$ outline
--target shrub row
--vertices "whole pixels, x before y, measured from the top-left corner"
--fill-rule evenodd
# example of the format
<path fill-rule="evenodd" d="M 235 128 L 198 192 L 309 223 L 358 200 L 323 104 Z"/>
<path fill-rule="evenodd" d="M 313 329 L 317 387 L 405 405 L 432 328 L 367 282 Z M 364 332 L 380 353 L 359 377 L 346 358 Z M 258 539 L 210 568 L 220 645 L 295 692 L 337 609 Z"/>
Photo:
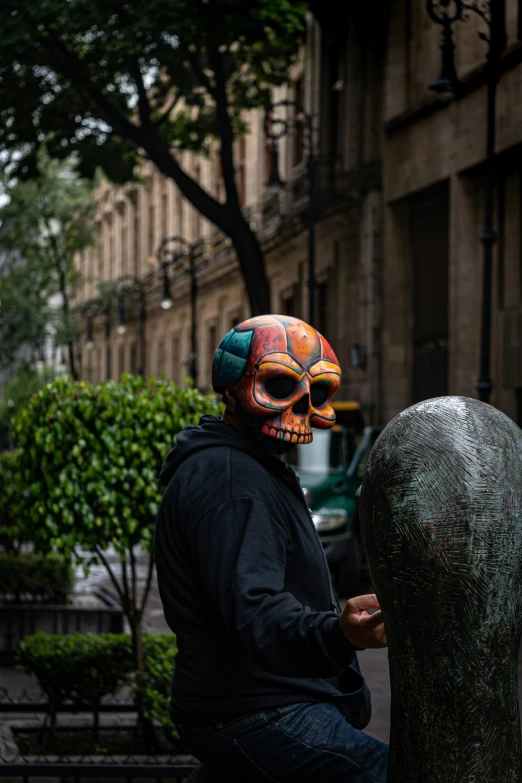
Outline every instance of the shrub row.
<path fill-rule="evenodd" d="M 33 601 L 39 601 L 47 603 L 64 603 L 74 586 L 74 572 L 69 558 L 56 554 L 49 554 L 45 555 L 30 553 L 21 553 L 17 555 L 0 553 L 0 600 Z"/>
<path fill-rule="evenodd" d="M 145 716 L 160 723 L 167 738 L 175 742 L 179 739 L 169 718 L 168 709 L 169 695 L 175 655 L 177 651 L 175 636 L 163 634 L 144 634 L 145 673 L 135 673 L 131 638 L 129 634 L 83 634 L 59 635 L 40 632 L 24 638 L 17 654 L 17 666 L 35 677 L 48 699 L 52 728 L 55 723 L 57 708 L 65 702 L 70 702 L 73 707 L 89 707 L 95 715 L 94 729 L 96 734 L 100 704 L 103 697 L 114 693 L 124 686 L 128 686 L 133 694 L 140 685 Z"/>

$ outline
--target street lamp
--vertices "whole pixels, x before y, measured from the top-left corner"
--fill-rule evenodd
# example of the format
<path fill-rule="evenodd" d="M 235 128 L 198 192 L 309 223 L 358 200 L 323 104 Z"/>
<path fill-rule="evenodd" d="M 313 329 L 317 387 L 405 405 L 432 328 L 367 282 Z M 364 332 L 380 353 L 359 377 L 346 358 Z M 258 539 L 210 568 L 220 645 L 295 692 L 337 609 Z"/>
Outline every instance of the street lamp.
<path fill-rule="evenodd" d="M 87 329 L 86 346 L 85 344 L 86 349 L 90 351 L 94 348 L 93 331 L 93 316 L 91 315 L 87 317 Z"/>
<path fill-rule="evenodd" d="M 139 320 L 140 366 L 138 369 L 138 374 L 144 377 L 146 372 L 146 324 L 147 318 L 146 299 L 145 280 L 152 275 L 148 274 L 145 278 L 141 278 L 135 275 L 126 275 L 120 278 L 116 284 L 116 291 L 118 306 L 118 320 L 116 329 L 117 333 L 121 335 L 126 333 L 127 329 L 125 307 L 125 292 L 134 289 L 138 289 L 139 303 Z"/>
<path fill-rule="evenodd" d="M 440 78 L 430 87 L 447 99 L 456 95 L 458 82 L 454 64 L 454 49 L 451 26 L 458 21 L 466 21 L 469 12 L 475 12 L 488 27 L 489 35 L 479 32 L 479 37 L 487 43 L 487 106 L 486 159 L 484 185 L 484 222 L 480 238 L 483 248 L 483 269 L 480 368 L 476 387 L 481 401 L 489 402 L 490 394 L 493 387 L 490 375 L 491 337 L 492 266 L 493 246 L 497 237 L 493 224 L 496 170 L 495 151 L 495 123 L 496 89 L 499 76 L 500 56 L 506 45 L 505 18 L 505 0 L 486 0 L 481 4 L 467 3 L 462 0 L 427 0 L 427 11 L 431 19 L 442 26 L 442 65 Z"/>
<path fill-rule="evenodd" d="M 307 151 L 307 166 L 309 190 L 308 213 L 308 229 L 309 233 L 308 250 L 308 322 L 313 326 L 315 319 L 315 233 L 316 211 L 316 166 L 314 152 L 314 141 L 313 116 L 304 111 L 303 107 L 297 102 L 292 100 L 281 100 L 271 105 L 265 116 L 264 128 L 266 137 L 271 143 L 271 169 L 267 187 L 280 187 L 284 185 L 279 174 L 279 140 L 294 131 L 297 126 L 302 126 L 306 135 Z M 288 108 L 292 107 L 295 112 L 293 124 L 288 118 L 274 117 L 274 111 L 281 107 Z"/>
<path fill-rule="evenodd" d="M 161 303 L 161 307 L 163 310 L 167 310 L 171 308 L 173 304 L 170 288 L 170 283 L 168 273 L 167 265 L 166 262 L 163 266 L 163 291 Z"/>
<path fill-rule="evenodd" d="M 161 306 L 165 309 L 169 309 L 172 305 L 168 272 L 168 267 L 183 259 L 183 272 L 190 275 L 191 323 L 191 351 L 189 359 L 191 376 L 195 387 L 197 387 L 197 314 L 196 310 L 197 296 L 197 282 L 196 269 L 193 245 L 182 236 L 177 235 L 165 237 L 161 242 L 157 250 L 157 258 L 163 269 L 163 296 Z"/>

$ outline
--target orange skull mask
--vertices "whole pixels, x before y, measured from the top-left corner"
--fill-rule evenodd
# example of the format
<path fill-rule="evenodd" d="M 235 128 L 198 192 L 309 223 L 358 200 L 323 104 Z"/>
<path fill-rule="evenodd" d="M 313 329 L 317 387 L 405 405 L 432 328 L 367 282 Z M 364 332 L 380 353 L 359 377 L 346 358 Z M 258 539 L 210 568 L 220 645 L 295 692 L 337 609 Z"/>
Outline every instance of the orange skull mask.
<path fill-rule="evenodd" d="M 212 386 L 217 393 L 225 393 L 227 389 L 251 420 L 255 420 L 255 433 L 282 441 L 286 444 L 310 443 L 312 439 L 312 427 L 328 429 L 336 422 L 331 400 L 339 387 L 341 376 L 339 362 L 329 343 L 313 328 L 297 318 L 278 315 L 267 315 L 252 318 L 234 327 L 221 341 L 214 356 L 212 371 Z"/>

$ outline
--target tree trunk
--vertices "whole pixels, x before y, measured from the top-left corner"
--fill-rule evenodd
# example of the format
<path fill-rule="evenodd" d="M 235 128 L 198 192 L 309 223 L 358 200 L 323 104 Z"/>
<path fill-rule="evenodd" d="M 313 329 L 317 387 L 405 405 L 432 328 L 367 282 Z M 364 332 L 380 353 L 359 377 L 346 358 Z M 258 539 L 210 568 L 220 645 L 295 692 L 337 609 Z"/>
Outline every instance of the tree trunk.
<path fill-rule="evenodd" d="M 172 156 L 168 147 L 152 132 L 147 144 L 141 140 L 149 156 L 161 173 L 173 180 L 182 193 L 198 211 L 220 229 L 231 239 L 238 258 L 248 297 L 252 316 L 269 313 L 271 309 L 270 296 L 270 285 L 266 272 L 263 252 L 257 237 L 245 219 L 238 204 L 237 206 L 218 203 L 204 191 L 187 175 L 182 170 Z"/>
<path fill-rule="evenodd" d="M 250 307 L 252 316 L 266 314 L 271 312 L 271 302 L 269 281 L 266 275 L 263 254 L 257 238 L 240 213 L 231 222 L 235 224 L 228 233 L 231 238 L 238 257 L 239 263 L 249 298 Z"/>

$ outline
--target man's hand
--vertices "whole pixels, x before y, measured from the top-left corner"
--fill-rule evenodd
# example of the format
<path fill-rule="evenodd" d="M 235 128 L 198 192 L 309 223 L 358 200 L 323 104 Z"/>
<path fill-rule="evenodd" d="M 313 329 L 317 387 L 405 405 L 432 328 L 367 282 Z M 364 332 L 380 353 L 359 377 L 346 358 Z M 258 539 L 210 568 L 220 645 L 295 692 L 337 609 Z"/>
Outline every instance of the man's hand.
<path fill-rule="evenodd" d="M 382 613 L 376 595 L 370 594 L 355 597 L 347 601 L 340 617 L 341 628 L 346 639 L 354 646 L 360 648 L 382 648 L 387 646 L 387 642 Z M 369 615 L 369 609 L 376 609 L 376 611 Z"/>

